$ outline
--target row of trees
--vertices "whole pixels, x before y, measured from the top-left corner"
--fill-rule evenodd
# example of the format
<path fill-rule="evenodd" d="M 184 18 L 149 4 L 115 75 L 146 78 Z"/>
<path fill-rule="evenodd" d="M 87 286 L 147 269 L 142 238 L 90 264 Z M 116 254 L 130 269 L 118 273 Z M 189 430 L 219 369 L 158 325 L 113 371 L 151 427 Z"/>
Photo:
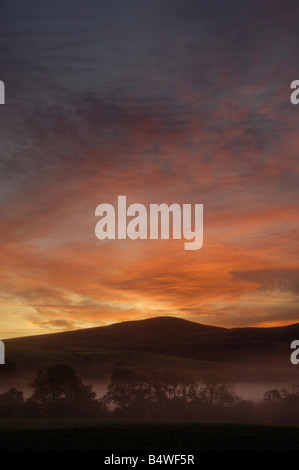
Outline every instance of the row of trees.
<path fill-rule="evenodd" d="M 39 371 L 31 384 L 32 395 L 24 401 L 23 392 L 12 388 L 0 396 L 0 417 L 106 417 L 110 416 L 134 418 L 166 418 L 227 421 L 242 422 L 270 422 L 299 424 L 299 387 L 290 390 L 272 390 L 265 392 L 263 402 L 255 403 L 243 400 L 236 395 L 233 384 L 212 376 L 205 377 L 200 387 L 190 377 L 166 373 L 157 373 L 150 375 L 140 375 L 129 369 L 119 367 L 113 371 L 111 379 L 106 394 L 99 399 L 91 385 L 85 385 L 72 368 L 66 364 L 57 364 Z"/>
<path fill-rule="evenodd" d="M 147 376 L 142 376 L 129 369 L 118 368 L 113 371 L 110 383 L 107 392 L 102 400 L 109 406 L 114 405 L 116 413 L 123 414 L 127 410 L 132 410 L 136 409 L 150 412 L 155 408 L 174 402 L 176 406 L 180 403 L 186 403 L 199 402 L 211 407 L 221 407 L 230 406 L 234 403 L 239 400 L 234 391 L 233 385 L 218 378 L 210 376 L 204 378 L 202 387 L 198 387 L 193 379 L 187 376 L 163 372 L 154 374 Z"/>
<path fill-rule="evenodd" d="M 96 394 L 91 385 L 87 385 L 83 384 L 82 380 L 68 364 L 57 364 L 43 370 L 39 370 L 34 380 L 30 385 L 33 392 L 30 398 L 24 401 L 23 392 L 12 388 L 0 396 L 0 417 L 71 417 L 76 416 L 80 417 L 99 416 L 103 415 L 103 405 L 102 401 L 96 398 Z"/>

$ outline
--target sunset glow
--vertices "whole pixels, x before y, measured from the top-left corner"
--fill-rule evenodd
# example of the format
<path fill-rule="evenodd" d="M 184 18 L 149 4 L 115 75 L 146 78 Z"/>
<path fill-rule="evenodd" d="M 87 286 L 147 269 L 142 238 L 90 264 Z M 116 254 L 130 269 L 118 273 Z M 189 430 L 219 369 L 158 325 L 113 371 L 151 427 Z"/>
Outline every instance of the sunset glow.
<path fill-rule="evenodd" d="M 298 322 L 299 284 L 298 236 L 299 162 L 298 108 L 290 103 L 290 84 L 299 74 L 291 58 L 295 56 L 297 23 L 289 10 L 286 22 L 280 22 L 283 2 L 274 0 L 257 15 L 258 1 L 241 6 L 232 2 L 217 2 L 217 18 L 211 14 L 215 7 L 194 2 L 142 2 L 116 2 L 120 11 L 118 17 L 105 0 L 92 8 L 77 6 L 60 24 L 55 15 L 55 2 L 42 6 L 40 12 L 20 13 L 0 28 L 7 35 L 2 53 L 1 78 L 6 86 L 6 104 L 1 107 L 1 184 L 0 188 L 1 220 L 1 311 L 0 324 L 1 338 L 62 331 L 158 316 L 175 316 L 206 324 L 229 327 L 286 325 Z M 204 204 L 204 245 L 199 251 L 184 251 L 182 240 L 98 240 L 95 235 L 95 208 L 102 203 L 116 204 L 118 195 L 126 195 L 128 204 Z"/>

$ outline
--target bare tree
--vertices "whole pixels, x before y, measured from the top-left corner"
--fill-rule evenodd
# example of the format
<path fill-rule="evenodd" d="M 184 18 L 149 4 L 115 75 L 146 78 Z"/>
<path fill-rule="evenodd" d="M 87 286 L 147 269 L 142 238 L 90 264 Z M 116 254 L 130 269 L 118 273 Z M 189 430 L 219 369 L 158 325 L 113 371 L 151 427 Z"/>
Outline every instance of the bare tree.
<path fill-rule="evenodd" d="M 206 375 L 203 379 L 203 386 L 199 388 L 198 396 L 202 402 L 212 407 L 218 407 L 231 406 L 236 403 L 240 399 L 235 392 L 233 383 L 229 382 L 225 380 L 220 377 L 211 375 Z"/>

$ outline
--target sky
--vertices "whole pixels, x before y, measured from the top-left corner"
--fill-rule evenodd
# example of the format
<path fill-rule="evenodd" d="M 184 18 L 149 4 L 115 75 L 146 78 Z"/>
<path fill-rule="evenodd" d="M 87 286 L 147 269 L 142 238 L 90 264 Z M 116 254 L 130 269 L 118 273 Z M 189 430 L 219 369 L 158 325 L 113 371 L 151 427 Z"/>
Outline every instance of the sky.
<path fill-rule="evenodd" d="M 0 105 L 0 303 L 0 338 L 4 338 L 62 331 L 159 316 L 176 316 L 201 323 L 226 327 L 275 326 L 297 323 L 299 298 L 298 221 L 299 169 L 298 146 L 299 107 L 290 103 L 290 83 L 298 78 L 298 35 L 299 7 L 296 0 L 158 0 L 67 0 L 39 1 L 3 0 L 0 14 L 0 78 L 5 84 L 5 105 Z M 116 204 L 118 195 L 126 195 L 128 203 L 157 204 L 204 204 L 204 245 L 199 251 L 184 251 L 182 240 L 98 240 L 95 235 L 95 208 L 102 203 Z"/>

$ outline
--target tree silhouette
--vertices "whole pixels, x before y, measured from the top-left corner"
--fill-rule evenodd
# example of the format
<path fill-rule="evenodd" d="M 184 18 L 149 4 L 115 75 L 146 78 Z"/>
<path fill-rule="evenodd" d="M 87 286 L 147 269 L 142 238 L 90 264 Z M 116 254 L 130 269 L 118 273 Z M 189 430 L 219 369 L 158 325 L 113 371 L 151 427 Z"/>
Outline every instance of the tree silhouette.
<path fill-rule="evenodd" d="M 113 371 L 110 384 L 108 386 L 108 390 L 104 398 L 107 403 L 112 403 L 122 410 L 129 408 L 137 404 L 143 403 L 147 400 L 149 392 L 148 383 L 147 385 L 146 379 L 129 369 L 118 367 Z"/>
<path fill-rule="evenodd" d="M 198 395 L 200 399 L 203 403 L 207 404 L 212 407 L 219 407 L 230 406 L 236 403 L 240 399 L 235 393 L 233 384 L 219 377 L 211 375 L 206 375 L 203 380 L 203 386 L 199 390 Z"/>
<path fill-rule="evenodd" d="M 182 375 L 165 372 L 154 373 L 149 376 L 142 376 L 129 369 L 118 367 L 113 371 L 107 393 L 104 398 L 105 403 L 116 406 L 115 411 L 116 414 L 135 416 L 149 416 L 161 413 L 169 413 L 176 408 L 181 407 L 193 400 L 196 393 L 196 385 L 192 379 Z"/>
<path fill-rule="evenodd" d="M 153 401 L 162 402 L 168 400 L 176 400 L 180 399 L 186 401 L 192 400 L 196 395 L 197 391 L 197 387 L 193 379 L 187 376 L 178 373 L 174 374 L 166 371 L 153 374 L 150 378 L 150 383 L 154 393 Z"/>
<path fill-rule="evenodd" d="M 274 403 L 279 401 L 282 400 L 282 397 L 278 389 L 274 389 L 272 390 L 266 391 L 263 396 L 263 400 L 266 402 L 270 403 Z"/>
<path fill-rule="evenodd" d="M 50 403 L 61 398 L 72 398 L 82 384 L 82 382 L 80 378 L 76 376 L 75 372 L 68 364 L 57 364 L 43 370 L 39 370 L 36 377 L 31 385 L 32 389 L 34 390 L 32 398 L 44 404 Z"/>
<path fill-rule="evenodd" d="M 12 387 L 6 392 L 0 395 L 0 417 L 16 417 L 20 415 L 22 411 L 22 408 L 24 404 L 23 392 L 16 389 Z"/>
<path fill-rule="evenodd" d="M 84 385 L 80 377 L 78 377 L 73 369 L 67 364 L 56 364 L 43 370 L 39 370 L 35 379 L 31 384 L 33 391 L 31 399 L 41 405 L 44 414 L 56 416 L 69 415 L 84 415 L 89 414 L 95 411 L 99 411 L 99 402 L 95 399 L 96 394 L 90 385 Z"/>

